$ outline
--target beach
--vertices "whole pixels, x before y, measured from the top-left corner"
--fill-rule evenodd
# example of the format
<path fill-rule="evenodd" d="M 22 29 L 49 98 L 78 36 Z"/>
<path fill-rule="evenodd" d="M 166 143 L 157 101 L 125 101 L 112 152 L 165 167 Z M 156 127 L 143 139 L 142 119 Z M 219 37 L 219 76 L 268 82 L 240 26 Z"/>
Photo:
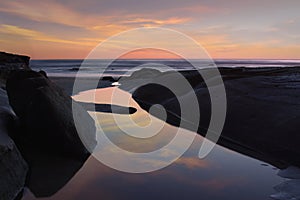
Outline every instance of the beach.
<path fill-rule="evenodd" d="M 13 153 L 14 158 L 18 160 L 17 170 L 24 175 L 21 179 L 16 179 L 14 186 L 20 198 L 26 200 L 42 198 L 51 199 L 81 199 L 88 196 L 92 199 L 101 196 L 117 199 L 122 197 L 151 199 L 164 197 L 178 199 L 183 198 L 183 190 L 189 190 L 189 199 L 196 199 L 200 196 L 211 199 L 237 198 L 250 199 L 263 199 L 271 196 L 276 199 L 279 193 L 289 191 L 288 195 L 294 194 L 298 187 L 297 170 L 299 165 L 297 123 L 299 112 L 299 67 L 220 67 L 219 71 L 225 86 L 227 101 L 226 121 L 219 142 L 205 158 L 199 159 L 198 154 L 207 132 L 211 114 L 209 94 L 200 72 L 209 72 L 209 68 L 195 70 L 159 71 L 159 69 L 143 69 L 125 77 L 109 73 L 105 77 L 89 76 L 66 76 L 63 65 L 59 76 L 44 72 L 22 71 L 9 78 L 8 86 L 3 91 L 3 98 L 6 98 L 6 107 L 11 109 L 8 102 L 26 126 L 22 130 L 23 136 L 19 135 L 19 130 L 13 134 L 9 133 L 20 150 Z M 180 108 L 173 95 L 164 88 L 148 83 L 163 80 L 171 83 L 179 81 L 173 78 L 173 74 L 179 73 L 189 82 L 200 103 L 201 119 L 197 130 L 193 131 L 188 122 L 189 118 L 184 118 L 187 122 L 180 126 Z M 76 103 L 82 116 L 78 122 L 89 126 L 89 137 L 80 141 L 84 143 L 84 149 L 76 134 L 81 134 L 80 130 L 74 132 L 74 128 L 68 120 L 72 118 L 70 95 Z M 151 169 L 166 165 L 157 171 L 149 173 L 140 173 L 133 175 L 117 171 L 100 159 L 103 155 L 113 163 L 123 166 L 129 171 L 140 171 L 143 167 Z M 172 142 L 179 131 L 183 137 L 176 146 L 160 153 L 157 159 L 146 159 L 142 155 L 159 149 Z M 126 151 L 137 153 L 137 159 L 128 158 L 122 154 L 115 154 L 115 149 L 103 141 L 103 133 L 115 144 Z M 149 110 L 153 104 L 161 104 L 166 110 L 166 124 L 162 120 L 159 109 L 149 115 Z M 189 97 L 191 90 L 181 90 L 179 98 L 183 104 L 191 105 Z M 25 98 L 20 102 L 16 96 L 33 96 L 33 100 Z M 21 186 L 28 169 L 31 171 L 23 187 Z M 152 186 L 152 196 L 148 196 L 145 188 Z M 182 152 L 192 135 L 191 146 Z M 78 187 L 84 187 L 75 194 L 70 192 Z M 114 101 L 110 100 L 113 94 L 121 95 Z M 27 111 L 22 108 L 29 106 L 30 113 L 24 115 Z M 293 187 L 282 187 L 290 181 Z M 80 86 L 74 89 L 75 78 Z M 118 194 L 112 191 L 118 186 Z M 147 129 L 150 123 L 154 129 Z M 130 99 L 130 104 L 126 104 L 126 99 Z M 95 130 L 91 118 L 96 124 Z M 239 193 L 233 193 L 238 187 Z M 141 83 L 142 87 L 134 88 Z M 214 87 L 219 86 L 212 81 Z M 10 100 L 6 97 L 6 89 Z M 212 75 L 209 80 L 215 80 Z M 166 191 L 161 193 L 161 187 Z M 73 134 L 65 137 L 69 132 Z M 41 130 L 44 136 L 40 137 Z M 53 181 L 49 182 L 50 176 Z M 132 194 L 127 192 L 133 190 Z"/>
<path fill-rule="evenodd" d="M 73 94 L 73 90 L 74 82 L 76 77 L 61 77 L 51 76 L 48 78 L 64 90 L 68 95 L 72 95 Z M 83 83 L 82 86 L 83 86 L 82 91 L 93 89 L 91 85 L 96 82 L 98 82 L 99 78 L 90 77 L 86 78 L 82 77 L 83 78 L 79 78 L 79 81 Z M 112 81 L 104 81 L 102 80 L 97 86 L 97 88 L 101 88 L 110 87 L 112 83 Z"/>
<path fill-rule="evenodd" d="M 297 119 L 299 118 L 299 95 L 298 91 L 300 87 L 298 82 L 299 68 L 295 67 L 288 68 L 274 67 L 262 68 L 219 68 L 223 78 L 227 94 L 227 120 L 220 139 L 219 144 L 243 154 L 262 160 L 280 168 L 284 168 L 293 165 L 299 165 L 298 139 L 296 128 L 298 125 Z M 147 85 L 133 93 L 133 97 L 140 105 L 144 109 L 148 111 L 150 106 L 158 103 L 163 105 L 170 112 L 166 122 L 172 125 L 179 126 L 180 118 L 180 112 L 174 117 L 174 113 L 178 112 L 172 103 L 172 97 L 167 97 L 159 98 L 160 94 L 165 92 L 159 88 L 152 88 Z M 203 99 L 209 98 L 208 92 L 203 85 L 195 84 L 194 89 L 198 91 L 197 95 L 201 100 L 200 110 L 202 111 L 200 126 L 197 132 L 204 137 L 207 130 L 211 111 L 209 110 L 210 102 Z M 51 80 L 63 88 L 70 95 L 73 89 L 74 78 L 68 77 L 50 77 Z M 189 81 L 194 82 L 201 79 L 196 71 L 180 71 Z M 98 88 L 111 87 L 112 81 L 100 81 Z M 82 78 L 81 82 L 88 86 L 90 82 L 96 81 L 96 78 Z M 139 78 L 120 79 L 124 82 L 129 82 Z M 152 79 L 158 79 L 166 75 L 162 73 Z M 86 87 L 85 90 L 94 89 Z M 187 102 L 190 97 L 186 96 Z M 188 124 L 185 128 L 189 129 Z M 200 90 L 197 87 L 205 89 Z M 256 136 L 253 136 L 254 132 Z"/>
<path fill-rule="evenodd" d="M 231 1 L 167 0 L 159 1 L 115 0 L 111 1 L 15 0 L 17 1 L 0 1 L 0 200 L 166 200 L 300 200 L 300 35 L 299 0 L 285 1 L 275 0 Z"/>
<path fill-rule="evenodd" d="M 225 125 L 223 133 L 219 142 L 227 147 L 232 148 L 247 155 L 249 154 L 256 158 L 265 159 L 278 167 L 285 167 L 291 164 L 299 164 L 297 148 L 298 144 L 296 129 L 299 110 L 299 95 L 298 91 L 300 87 L 298 82 L 299 68 L 295 67 L 287 68 L 277 67 L 259 68 L 219 68 L 223 78 L 227 94 L 228 106 L 227 116 L 228 120 Z M 203 99 L 208 98 L 208 92 L 203 85 L 198 86 L 198 82 L 203 82 L 196 71 L 180 71 L 190 82 L 196 82 L 194 89 L 204 87 L 197 95 L 201 100 L 201 110 L 202 112 L 199 133 L 204 135 L 208 125 L 210 110 L 208 109 L 211 104 Z M 164 91 L 157 88 L 145 87 L 145 92 L 140 95 L 137 93 L 143 89 L 140 89 L 133 94 L 134 99 L 139 103 L 142 108 L 148 110 L 150 105 L 156 103 L 161 104 L 167 108 L 174 109 L 171 98 L 167 96 L 161 99 L 159 97 Z M 73 88 L 74 78 L 68 77 L 50 77 L 55 83 L 64 88 L 67 93 L 71 95 Z M 81 78 L 80 82 L 88 87 L 82 90 L 88 90 L 94 88 L 88 88 L 91 82 L 97 81 L 97 78 Z M 179 125 L 180 118 L 169 116 L 167 122 L 173 125 Z M 110 87 L 113 81 L 100 81 L 97 87 L 100 88 Z M 254 139 L 253 132 L 260 136 L 257 140 L 264 143 L 261 150 L 257 145 L 260 145 Z M 129 78 L 120 80 L 124 82 L 129 82 L 140 78 Z M 158 79 L 165 76 L 164 73 L 156 75 L 153 79 Z M 259 155 L 259 152 L 264 152 L 269 149 L 267 155 Z M 168 110 L 173 113 L 179 112 L 175 110 Z M 291 124 L 282 124 L 286 121 Z M 241 139 L 241 131 L 244 135 Z M 279 142 L 279 146 L 273 146 Z M 276 134 L 277 143 L 274 137 Z M 275 125 L 279 123 L 279 128 Z M 260 126 L 260 130 L 255 128 Z M 168 104 L 164 105 L 165 100 Z M 151 103 L 146 105 L 147 101 Z M 273 151 L 278 153 L 274 155 Z M 285 146 L 289 146 L 288 150 Z M 143 76 L 139 79 L 144 79 Z M 239 123 L 239 126 L 234 125 Z"/>
<path fill-rule="evenodd" d="M 273 119 L 294 122 L 287 117 L 293 119 L 297 116 L 298 112 L 298 83 L 299 68 L 256 68 L 252 69 L 242 68 L 230 69 L 226 68 L 220 70 L 223 77 L 227 92 L 229 110 L 227 116 L 233 124 L 232 126 L 225 124 L 225 133 L 222 133 L 219 143 L 222 147 L 219 146 L 203 161 L 212 159 L 213 162 L 217 162 L 214 157 L 222 158 L 223 169 L 234 170 L 236 176 L 244 176 L 245 174 L 239 171 L 244 168 L 250 175 L 253 169 L 258 175 L 261 171 L 260 167 L 255 167 L 251 168 L 252 164 L 248 163 L 249 157 L 241 156 L 247 160 L 240 161 L 249 166 L 239 167 L 235 165 L 237 161 L 228 166 L 223 159 L 228 159 L 229 164 L 236 157 L 232 155 L 227 155 L 228 148 L 242 155 L 249 156 L 262 162 L 261 166 L 273 167 L 275 173 L 277 168 L 284 170 L 293 165 L 298 165 L 297 147 L 298 143 L 297 136 L 292 136 L 286 137 L 286 134 L 292 134 L 298 123 L 283 126 L 281 122 L 278 128 L 275 122 L 267 122 Z M 138 152 L 147 152 L 161 146 L 162 143 L 170 141 L 169 137 L 173 138 L 171 129 L 165 128 L 165 137 L 161 136 L 153 139 L 145 144 L 120 135 L 119 131 L 110 131 L 109 127 L 115 127 L 114 120 L 103 114 L 98 119 L 110 119 L 110 124 L 107 128 L 109 134 L 114 134 L 111 139 L 123 148 Z M 195 143 L 189 151 L 171 167 L 161 171 L 162 174 L 169 173 L 176 169 L 176 166 L 181 165 L 182 161 L 190 168 L 189 162 L 193 166 L 203 166 L 202 161 L 190 157 L 190 155 L 196 155 L 202 139 L 196 135 Z M 155 101 L 159 95 L 165 92 L 150 87 L 143 88 L 147 93 L 133 93 L 133 97 L 146 112 L 148 108 L 145 102 L 157 103 L 170 102 L 170 99 L 159 99 L 164 101 L 159 102 Z M 179 126 L 177 120 L 172 117 L 166 121 L 172 125 Z M 195 78 L 195 71 L 186 71 L 186 78 L 191 77 Z M 276 191 L 281 192 L 286 191 L 281 186 L 277 186 Z M 109 95 L 100 89 L 98 95 L 101 102 L 101 94 Z M 183 176 L 188 172 L 184 170 L 176 175 Z M 195 178 L 190 177 L 188 182 L 183 182 L 193 188 L 190 184 L 191 180 Z M 126 143 L 137 143 L 132 147 L 128 147 Z M 294 180 L 296 174 L 287 176 Z M 158 180 L 150 178 L 153 185 Z M 173 181 L 173 176 L 169 174 L 168 179 Z M 208 95 L 199 93 L 199 97 L 204 97 Z M 198 133 L 201 134 L 204 129 L 202 126 Z M 211 194 L 206 194 L 212 198 L 219 199 L 216 196 L 212 197 Z M 204 112 L 202 119 L 208 118 Z M 119 162 L 127 162 L 119 157 Z M 249 192 L 243 191 L 243 199 L 247 193 Z M 260 126 L 260 129 L 252 130 L 251 127 L 255 128 Z M 108 172 L 109 176 L 114 176 L 114 173 Z M 275 185 L 281 185 L 277 175 L 278 181 Z M 61 83 L 70 79 L 61 79 Z M 276 141 L 275 137 L 284 137 Z M 154 78 L 164 76 L 164 72 L 160 75 Z M 90 159 L 88 163 L 97 162 Z M 238 99 L 230 99 L 238 95 Z M 275 117 L 278 112 L 282 116 Z M 147 99 L 143 96 L 140 94 L 147 95 Z M 125 178 L 131 180 L 129 177 L 124 175 Z M 64 192 L 60 195 L 69 195 Z M 204 105 L 202 110 L 205 110 L 206 105 Z M 249 176 L 246 180 L 252 180 Z M 169 103 L 166 107 L 168 110 L 168 105 L 172 108 Z M 203 121 L 202 125 L 208 122 Z M 210 165 L 210 169 L 215 168 Z M 230 186 L 225 186 L 228 190 Z M 93 196 L 98 196 L 94 192 Z M 123 195 L 128 195 L 128 193 L 123 193 Z M 258 177 L 257 174 L 252 177 Z M 189 198 L 195 198 L 193 195 Z M 264 173 L 269 174 L 266 170 Z M 197 176 L 198 180 L 202 179 Z M 237 196 L 233 197 L 230 198 L 238 198 Z M 270 180 L 270 176 L 266 179 Z M 258 183 L 257 186 L 262 187 Z M 273 195 L 275 199 L 277 195 Z M 248 124 L 255 123 L 255 125 Z M 283 127 L 284 130 L 279 129 Z M 258 199 L 262 197 L 257 196 Z"/>

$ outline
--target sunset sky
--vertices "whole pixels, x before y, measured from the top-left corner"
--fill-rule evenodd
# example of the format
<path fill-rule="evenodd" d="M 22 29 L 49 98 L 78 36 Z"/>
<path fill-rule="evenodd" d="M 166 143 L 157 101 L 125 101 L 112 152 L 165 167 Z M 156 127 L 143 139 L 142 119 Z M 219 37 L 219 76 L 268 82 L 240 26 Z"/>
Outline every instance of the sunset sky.
<path fill-rule="evenodd" d="M 146 27 L 162 27 L 176 30 L 189 36 L 202 45 L 213 58 L 262 58 L 285 59 L 300 59 L 300 16 L 299 12 L 300 0 L 255 0 L 249 1 L 227 0 L 161 0 L 157 1 L 131 0 L 92 0 L 83 1 L 79 0 L 53 1 L 0 1 L 0 33 L 1 51 L 30 55 L 34 59 L 59 59 L 85 58 L 96 45 L 113 35 L 133 28 Z M 148 56 L 141 53 L 137 56 L 141 58 Z M 187 53 L 191 50 L 187 48 Z"/>

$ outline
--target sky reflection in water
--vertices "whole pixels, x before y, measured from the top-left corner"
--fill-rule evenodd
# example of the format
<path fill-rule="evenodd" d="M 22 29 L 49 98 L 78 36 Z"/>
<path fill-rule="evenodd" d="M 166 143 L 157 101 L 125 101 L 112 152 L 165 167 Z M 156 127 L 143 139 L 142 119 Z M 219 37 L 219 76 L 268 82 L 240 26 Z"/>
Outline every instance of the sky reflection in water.
<path fill-rule="evenodd" d="M 82 168 L 64 188 L 51 197 L 45 199 L 157 199 L 163 199 L 167 198 L 178 199 L 235 199 L 252 200 L 269 199 L 269 196 L 274 193 L 273 187 L 284 180 L 276 175 L 277 170 L 271 166 L 264 166 L 262 162 L 242 155 L 226 149 L 217 145 L 209 155 L 204 159 L 200 160 L 197 155 L 202 141 L 202 137 L 197 135 L 194 142 L 188 151 L 179 159 L 174 163 L 169 166 L 158 171 L 142 174 L 133 174 L 116 171 L 102 164 L 98 160 L 91 156 L 87 161 Z M 98 113 L 97 116 L 108 137 L 118 146 L 132 152 L 147 152 L 152 151 L 165 145 L 173 138 L 177 128 L 169 125 L 165 125 L 160 132 L 149 140 L 142 140 L 134 138 L 122 133 L 115 125 L 111 114 L 105 113 Z M 123 115 L 121 117 L 126 118 L 131 117 L 137 123 L 143 126 L 149 124 L 149 117 L 147 113 L 141 110 L 135 102 L 131 102 L 131 106 L 139 108 L 137 112 L 131 116 Z M 101 95 L 96 95 L 96 103 L 107 103 L 113 88 L 101 89 Z M 75 99 L 88 102 L 92 101 L 89 96 L 89 92 L 85 92 L 75 97 Z M 24 200 L 35 199 L 31 193 L 27 191 L 23 198 Z M 116 162 L 125 162 L 127 161 L 117 156 L 115 156 Z M 176 153 L 176 148 L 167 153 Z M 151 163 L 155 166 L 155 161 Z M 127 165 L 132 164 L 128 161 Z"/>

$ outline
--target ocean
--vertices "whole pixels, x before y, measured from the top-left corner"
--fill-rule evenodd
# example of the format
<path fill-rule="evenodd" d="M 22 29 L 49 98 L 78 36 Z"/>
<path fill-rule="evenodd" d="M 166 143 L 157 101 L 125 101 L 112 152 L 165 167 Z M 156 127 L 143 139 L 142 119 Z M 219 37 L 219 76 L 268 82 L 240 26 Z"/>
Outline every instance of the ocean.
<path fill-rule="evenodd" d="M 161 71 L 166 71 L 172 69 L 180 71 L 181 70 L 186 70 L 195 69 L 190 63 L 183 60 L 147 60 L 143 59 L 139 60 L 114 60 L 107 68 L 106 64 L 110 62 L 109 60 L 91 60 L 85 61 L 85 65 L 81 67 L 82 64 L 84 60 L 80 59 L 75 60 L 30 60 L 30 67 L 35 70 L 43 70 L 50 76 L 75 77 L 80 67 L 81 71 L 80 75 L 89 77 L 92 76 L 98 76 L 100 73 L 106 76 L 120 76 L 129 75 L 134 71 L 133 67 L 144 66 L 148 67 L 151 66 Z M 287 67 L 300 66 L 300 60 L 266 60 L 268 59 L 261 60 L 257 60 L 223 59 L 214 60 L 214 62 L 217 67 L 249 67 L 253 68 L 262 67 Z M 199 68 L 208 68 L 212 66 L 212 61 L 194 60 L 193 59 L 193 63 L 197 63 L 195 67 Z"/>

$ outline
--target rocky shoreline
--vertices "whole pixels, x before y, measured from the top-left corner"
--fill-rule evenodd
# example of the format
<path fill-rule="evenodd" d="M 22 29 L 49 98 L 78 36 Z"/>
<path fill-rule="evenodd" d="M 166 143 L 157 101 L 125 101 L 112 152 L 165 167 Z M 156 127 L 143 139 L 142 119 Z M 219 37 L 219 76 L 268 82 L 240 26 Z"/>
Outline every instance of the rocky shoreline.
<path fill-rule="evenodd" d="M 300 136 L 299 132 L 300 126 L 299 122 L 300 118 L 300 67 L 292 67 L 288 68 L 280 67 L 272 68 L 219 68 L 225 87 L 227 99 L 227 109 L 225 125 L 218 143 L 223 146 L 238 152 L 269 163 L 279 168 L 285 168 L 291 165 L 300 166 Z M 133 92 L 132 96 L 143 109 L 149 112 L 152 105 L 160 104 L 167 110 L 167 122 L 175 126 L 179 126 L 181 121 L 181 112 L 178 100 L 167 88 L 154 84 L 149 83 L 144 85 Z M 207 133 L 211 115 L 211 107 L 210 96 L 207 87 L 200 74 L 196 71 L 185 71 L 180 72 L 189 82 L 194 90 L 181 91 L 180 101 L 189 106 L 192 92 L 195 92 L 199 103 L 201 119 L 199 123 L 199 127 L 197 132 L 203 136 Z M 127 91 L 133 91 L 135 86 L 141 83 L 165 81 L 172 85 L 179 81 L 171 75 L 174 72 L 160 72 L 154 70 L 150 73 L 148 68 L 143 70 L 138 71 L 130 77 L 121 80 L 121 88 Z M 190 126 L 183 123 L 184 128 L 190 129 Z M 210 69 L 203 69 L 204 72 L 209 72 Z M 214 76 L 209 79 L 214 81 Z M 189 112 L 192 113 L 193 109 Z"/>
<path fill-rule="evenodd" d="M 0 199 L 6 200 L 22 198 L 22 189 L 27 186 L 36 197 L 45 197 L 53 195 L 65 185 L 83 165 L 96 143 L 94 122 L 86 111 L 94 109 L 92 104 L 75 102 L 70 97 L 74 80 L 68 79 L 67 85 L 62 78 L 48 78 L 45 73 L 32 71 L 29 66 L 29 57 L 10 54 L 0 52 L 0 176 Z M 227 98 L 227 114 L 224 128 L 218 143 L 223 146 L 245 155 L 267 162 L 283 170 L 291 165 L 300 166 L 300 152 L 299 148 L 300 140 L 299 127 L 300 111 L 300 67 L 282 68 L 275 67 L 273 68 L 219 68 L 225 87 Z M 156 70 L 145 69 L 135 73 L 130 77 L 126 77 L 119 80 L 121 89 L 131 92 L 134 99 L 147 112 L 153 104 L 162 104 L 167 112 L 167 123 L 178 127 L 180 123 L 180 108 L 176 97 L 166 88 L 153 84 L 146 84 L 134 91 L 137 83 L 144 83 L 148 81 L 167 80 L 171 83 L 176 83 L 176 79 L 172 80 L 172 72 L 160 72 Z M 200 103 L 201 118 L 199 125 L 198 133 L 205 137 L 209 125 L 211 114 L 211 105 L 209 93 L 205 83 L 199 73 L 195 71 L 182 71 L 181 73 L 191 85 Z M 74 124 L 72 113 L 72 105 L 76 105 L 82 120 L 88 124 L 86 141 L 89 145 L 83 144 Z M 117 110 L 119 114 L 133 114 L 137 109 L 114 105 L 116 109 L 111 109 L 111 105 L 105 104 L 96 104 L 95 109 L 101 112 L 111 112 Z M 182 91 L 180 98 L 184 103 L 189 104 L 191 91 Z M 108 78 L 97 87 L 108 87 L 112 80 Z M 63 89 L 56 85 L 60 84 Z M 215 77 L 211 77 L 212 82 Z M 184 128 L 189 129 L 188 125 Z"/>
<path fill-rule="evenodd" d="M 47 77 L 46 73 L 32 71 L 29 66 L 29 57 L 25 56 L 21 56 L 0 52 L 0 78 L 1 82 L 0 95 L 0 174 L 2 178 L 0 180 L 0 199 L 6 200 L 14 199 L 18 196 L 22 196 L 22 191 L 24 186 L 29 188 L 37 197 L 42 197 L 49 196 L 55 193 L 68 182 L 81 167 L 89 156 L 92 149 L 96 146 L 95 129 L 94 121 L 80 105 L 73 101 L 71 97 L 67 94 Z M 73 118 L 72 105 L 76 107 L 81 120 L 88 124 L 85 128 L 84 141 L 78 133 Z"/>
<path fill-rule="evenodd" d="M 14 125 L 16 122 L 17 117 L 12 110 L 9 104 L 7 93 L 5 89 L 6 85 L 6 81 L 11 72 L 17 70 L 24 70 L 28 68 L 29 58 L 23 56 L 11 55 L 6 53 L 0 52 L 0 82 L 1 86 L 0 91 L 0 163 L 1 161 L 0 168 L 1 177 L 0 182 L 0 199 L 14 199 L 22 190 L 24 186 L 28 169 L 28 165 L 22 156 L 18 148 L 13 140 L 9 137 L 10 133 L 14 131 Z"/>

